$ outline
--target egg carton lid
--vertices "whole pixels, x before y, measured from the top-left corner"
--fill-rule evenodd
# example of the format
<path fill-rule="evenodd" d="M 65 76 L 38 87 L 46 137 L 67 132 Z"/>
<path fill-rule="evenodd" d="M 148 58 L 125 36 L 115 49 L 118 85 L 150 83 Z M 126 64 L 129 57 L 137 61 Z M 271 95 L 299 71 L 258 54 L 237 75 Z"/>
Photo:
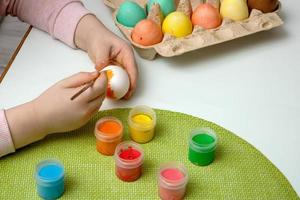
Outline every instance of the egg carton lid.
<path fill-rule="evenodd" d="M 249 18 L 242 21 L 234 21 L 224 18 L 220 27 L 213 29 L 206 30 L 198 26 L 194 26 L 193 33 L 180 39 L 165 33 L 162 42 L 151 46 L 144 46 L 134 42 L 131 37 L 132 28 L 125 27 L 116 20 L 116 15 L 120 6 L 125 0 L 103 0 L 105 4 L 113 9 L 113 18 L 116 25 L 136 49 L 140 56 L 151 61 L 158 54 L 164 57 L 171 57 L 181 55 L 188 52 L 221 43 L 263 31 L 269 30 L 282 25 L 283 21 L 278 14 L 281 8 L 281 4 L 280 2 L 277 10 L 270 13 L 263 13 L 259 10 L 253 9 L 250 14 Z M 185 12 L 190 9 L 181 6 L 191 6 L 193 11 L 199 4 L 203 3 L 203 0 L 175 0 L 175 4 L 178 12 L 179 10 Z M 142 8 L 146 9 L 147 0 L 135 0 L 134 2 L 138 3 Z M 217 8 L 220 4 L 220 0 L 206 0 L 212 2 Z"/>

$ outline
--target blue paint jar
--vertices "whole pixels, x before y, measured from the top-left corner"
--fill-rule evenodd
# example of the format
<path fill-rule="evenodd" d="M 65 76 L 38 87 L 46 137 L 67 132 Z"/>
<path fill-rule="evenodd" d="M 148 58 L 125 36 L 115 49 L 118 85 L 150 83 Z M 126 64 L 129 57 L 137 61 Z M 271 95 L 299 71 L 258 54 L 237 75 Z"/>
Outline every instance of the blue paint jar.
<path fill-rule="evenodd" d="M 59 198 L 64 192 L 64 178 L 65 174 L 63 166 L 59 161 L 55 160 L 44 160 L 38 164 L 36 169 L 35 176 L 37 188 L 37 191 L 40 197 L 44 199 L 50 200 Z"/>

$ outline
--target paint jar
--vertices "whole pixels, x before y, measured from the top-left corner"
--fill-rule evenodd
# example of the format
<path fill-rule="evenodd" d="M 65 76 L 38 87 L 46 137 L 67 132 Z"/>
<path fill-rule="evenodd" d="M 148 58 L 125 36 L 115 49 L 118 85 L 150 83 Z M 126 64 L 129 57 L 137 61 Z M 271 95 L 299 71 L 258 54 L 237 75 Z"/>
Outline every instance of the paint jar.
<path fill-rule="evenodd" d="M 118 178 L 126 182 L 132 182 L 136 180 L 141 176 L 142 172 L 142 167 L 144 159 L 144 155 L 142 147 L 138 144 L 134 142 L 128 141 L 127 141 L 120 143 L 117 147 L 115 153 L 115 172 Z"/>
<path fill-rule="evenodd" d="M 55 160 L 44 160 L 38 164 L 36 169 L 35 176 L 37 188 L 38 193 L 41 198 L 49 200 L 56 199 L 63 195 L 64 191 L 64 178 L 65 174 L 63 166 L 59 161 Z"/>
<path fill-rule="evenodd" d="M 154 131 L 156 123 L 156 115 L 153 109 L 147 106 L 137 106 L 132 109 L 129 114 L 128 118 L 128 122 L 130 134 L 131 138 L 136 142 L 141 143 L 146 143 L 150 141 L 154 136 Z"/>
<path fill-rule="evenodd" d="M 95 130 L 94 131 L 96 138 L 96 147 L 98 152 L 104 155 L 110 156 L 114 155 L 115 150 L 117 145 L 121 142 L 123 135 L 123 125 L 121 121 L 114 117 L 105 117 L 98 120 L 95 126 Z"/>
<path fill-rule="evenodd" d="M 196 165 L 204 166 L 208 165 L 214 161 L 215 155 L 215 151 L 217 144 L 217 136 L 213 130 L 209 128 L 202 128 L 192 131 L 189 141 L 189 153 L 188 157 L 191 162 Z"/>
<path fill-rule="evenodd" d="M 158 179 L 158 187 L 159 197 L 163 200 L 180 200 L 184 198 L 186 190 L 186 186 L 188 181 L 188 175 L 187 170 L 183 164 L 176 162 L 171 162 L 163 164 L 162 164 L 159 170 Z"/>

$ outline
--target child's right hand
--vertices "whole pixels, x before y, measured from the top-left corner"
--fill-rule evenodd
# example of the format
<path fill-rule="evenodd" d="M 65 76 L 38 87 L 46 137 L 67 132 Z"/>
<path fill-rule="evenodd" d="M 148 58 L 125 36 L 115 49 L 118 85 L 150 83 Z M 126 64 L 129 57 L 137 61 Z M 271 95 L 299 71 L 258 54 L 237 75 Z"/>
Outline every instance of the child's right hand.
<path fill-rule="evenodd" d="M 98 71 L 92 73 L 86 72 L 82 72 L 60 81 L 48 89 L 37 98 L 31 102 L 6 110 L 6 116 L 14 143 L 16 149 L 43 138 L 51 133 L 71 131 L 82 126 L 96 113 L 97 113 L 105 97 L 106 92 L 107 80 L 105 73 L 101 73 L 100 76 Z M 87 83 L 95 79 L 97 78 L 93 85 L 81 94 L 75 100 L 70 100 L 71 97 L 83 87 Z"/>
<path fill-rule="evenodd" d="M 64 132 L 76 129 L 80 127 L 86 123 L 95 113 L 97 113 L 105 97 L 107 81 L 105 73 L 101 73 L 101 76 L 97 71 L 92 73 L 84 72 L 79 73 L 74 75 L 59 82 L 47 90 L 40 96 L 34 101 L 34 105 L 37 115 L 41 121 L 40 124 L 43 124 L 44 128 L 50 133 L 59 132 Z M 89 88 L 81 94 L 75 99 L 71 101 L 70 98 L 83 87 L 85 86 L 85 84 L 95 79 L 97 78 L 92 87 Z"/>

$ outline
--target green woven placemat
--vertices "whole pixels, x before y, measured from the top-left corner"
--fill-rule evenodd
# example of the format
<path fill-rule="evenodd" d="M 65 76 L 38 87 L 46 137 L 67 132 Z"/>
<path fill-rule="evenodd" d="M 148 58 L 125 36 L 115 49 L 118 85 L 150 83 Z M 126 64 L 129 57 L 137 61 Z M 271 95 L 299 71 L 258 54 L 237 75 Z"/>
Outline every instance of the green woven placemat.
<path fill-rule="evenodd" d="M 79 130 L 69 133 L 52 135 L 46 139 L 22 149 L 16 153 L 0 159 L 0 199 L 38 199 L 35 187 L 34 172 L 37 163 L 43 159 L 56 158 L 64 164 L 66 172 L 66 189 L 62 199 L 148 199 L 158 199 L 156 174 L 160 164 L 164 162 L 176 160 L 185 164 L 188 169 L 190 178 L 185 199 L 300 199 L 286 179 L 276 167 L 257 150 L 252 146 L 232 133 L 217 125 L 201 119 L 184 114 L 162 110 L 156 110 L 158 119 L 155 138 L 150 143 L 142 145 L 145 152 L 145 159 L 143 175 L 138 181 L 131 183 L 122 182 L 114 175 L 114 158 L 100 155 L 95 149 L 95 139 L 93 133 L 95 121 L 104 116 L 115 116 L 122 120 L 125 126 L 125 139 L 129 139 L 128 135 L 127 118 L 129 109 L 113 109 L 115 110 L 102 111 L 85 126 Z M 216 160 L 210 165 L 206 167 L 195 166 L 189 162 L 187 157 L 188 147 L 188 137 L 191 130 L 198 127 L 210 127 L 215 130 L 219 138 Z"/>

